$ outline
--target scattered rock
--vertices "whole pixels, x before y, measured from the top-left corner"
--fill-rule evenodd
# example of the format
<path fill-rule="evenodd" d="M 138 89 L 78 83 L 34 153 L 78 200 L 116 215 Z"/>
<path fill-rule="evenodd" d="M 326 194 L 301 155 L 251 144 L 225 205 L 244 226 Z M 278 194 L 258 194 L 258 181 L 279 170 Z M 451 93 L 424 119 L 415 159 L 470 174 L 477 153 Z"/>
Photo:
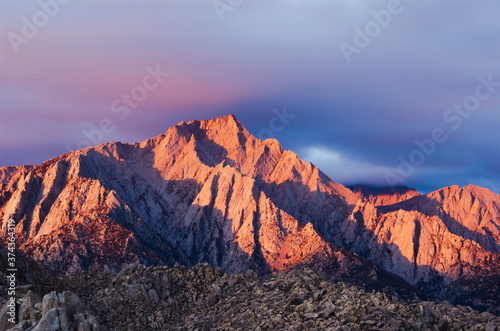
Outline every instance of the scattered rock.
<path fill-rule="evenodd" d="M 91 271 L 72 274 L 68 283 L 73 285 L 72 290 L 96 312 L 95 316 L 107 330 L 281 330 L 432 330 L 482 330 L 495 331 L 500 322 L 500 317 L 487 313 L 480 313 L 468 307 L 425 301 L 404 302 L 395 300 L 382 293 L 371 293 L 344 283 L 331 283 L 311 269 L 303 269 L 285 273 L 279 272 L 270 275 L 264 280 L 252 271 L 241 274 L 225 275 L 217 268 L 202 263 L 189 269 L 179 265 L 172 268 L 135 266 L 116 273 L 108 271 L 102 273 L 102 280 L 96 283 L 89 280 L 96 279 Z M 90 319 L 79 314 L 72 317 L 75 322 L 81 323 L 81 330 L 94 330 Z M 136 286 L 140 280 L 146 294 L 140 302 L 135 299 L 142 290 Z M 151 299 L 156 291 L 160 299 L 158 303 Z"/>
<path fill-rule="evenodd" d="M 19 300 L 23 303 L 17 308 L 16 315 L 19 320 L 17 324 L 7 321 L 8 315 L 3 313 L 10 311 L 10 307 L 5 303 L 0 311 L 0 330 L 17 331 L 22 331 L 26 330 L 35 331 L 97 331 L 102 330 L 101 326 L 93 316 L 86 310 L 84 305 L 78 296 L 74 293 L 66 291 L 62 293 L 52 292 L 45 295 L 42 301 L 36 293 L 28 291 L 25 296 Z"/>

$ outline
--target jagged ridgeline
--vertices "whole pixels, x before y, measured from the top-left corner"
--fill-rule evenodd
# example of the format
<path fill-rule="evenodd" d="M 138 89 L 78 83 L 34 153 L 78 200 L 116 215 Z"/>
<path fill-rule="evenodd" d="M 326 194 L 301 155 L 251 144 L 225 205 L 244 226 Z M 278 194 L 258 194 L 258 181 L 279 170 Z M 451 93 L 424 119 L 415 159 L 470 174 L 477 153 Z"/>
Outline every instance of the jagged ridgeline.
<path fill-rule="evenodd" d="M 262 276 L 274 271 L 310 267 L 332 281 L 342 281 L 370 291 L 381 291 L 394 298 L 413 299 L 424 298 L 443 299 L 500 314 L 500 273 L 500 196 L 486 189 L 470 186 L 464 188 L 450 187 L 424 196 L 412 191 L 372 199 L 334 182 L 311 163 L 304 162 L 293 152 L 284 150 L 276 139 L 261 141 L 250 134 L 233 115 L 214 119 L 178 124 L 159 136 L 137 144 L 110 143 L 66 154 L 37 166 L 0 168 L 0 201 L 1 233 L 5 234 L 8 219 L 15 219 L 18 246 L 37 261 L 60 274 L 97 267 L 118 270 L 123 263 L 172 266 L 176 263 L 190 267 L 200 263 L 207 263 L 227 273 L 243 273 L 250 268 Z"/>

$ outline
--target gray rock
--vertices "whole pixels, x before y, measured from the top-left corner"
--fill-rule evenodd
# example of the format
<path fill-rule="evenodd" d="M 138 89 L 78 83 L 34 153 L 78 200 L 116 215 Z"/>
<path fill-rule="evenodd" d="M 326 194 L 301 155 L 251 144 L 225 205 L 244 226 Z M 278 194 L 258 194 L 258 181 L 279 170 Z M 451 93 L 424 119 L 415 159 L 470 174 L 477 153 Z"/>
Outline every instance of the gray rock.
<path fill-rule="evenodd" d="M 30 309 L 27 302 L 23 302 L 19 307 L 18 312 L 18 320 L 20 321 L 29 320 L 30 318 Z"/>
<path fill-rule="evenodd" d="M 148 293 L 148 297 L 150 301 L 151 304 L 155 306 L 156 305 L 159 303 L 159 297 L 155 289 L 150 289 Z"/>
<path fill-rule="evenodd" d="M 86 318 L 88 324 L 89 324 L 91 331 L 97 331 L 101 330 L 101 326 L 100 325 L 94 316 L 90 315 L 87 315 Z"/>
<path fill-rule="evenodd" d="M 72 316 L 79 313 L 83 313 L 85 311 L 85 307 L 81 300 L 80 299 L 75 293 L 67 291 L 66 291 L 62 293 L 65 300 L 66 305 L 68 312 L 69 315 Z"/>
<path fill-rule="evenodd" d="M 54 308 L 65 307 L 65 300 L 63 296 L 62 295 L 55 292 L 50 292 L 52 293 L 47 294 L 43 297 L 42 304 L 42 315 L 45 316 L 48 312 L 50 310 Z"/>
<path fill-rule="evenodd" d="M 37 304 L 41 303 L 41 299 L 39 295 L 30 290 L 27 294 L 27 303 L 29 308 L 36 308 L 36 306 Z M 40 308 L 37 308 L 38 309 L 40 310 Z"/>
<path fill-rule="evenodd" d="M 335 311 L 334 310 L 330 305 L 327 305 L 322 311 L 320 315 L 322 319 L 323 318 L 327 318 L 332 315 L 333 315 Z"/>
<path fill-rule="evenodd" d="M 36 308 L 31 308 L 29 312 L 30 314 L 30 321 L 33 323 L 41 319 L 42 315 L 40 310 Z"/>
<path fill-rule="evenodd" d="M 209 307 L 211 307 L 218 303 L 220 298 L 218 294 L 217 293 L 210 295 L 207 299 L 207 303 Z"/>
<path fill-rule="evenodd" d="M 234 287 L 239 281 L 238 277 L 234 274 L 233 274 L 229 277 L 228 281 L 228 285 L 231 287 Z"/>
<path fill-rule="evenodd" d="M 32 331 L 57 331 L 61 330 L 61 326 L 59 316 L 58 308 L 53 308 L 48 311 L 47 312 L 33 329 Z"/>
<path fill-rule="evenodd" d="M 57 311 L 58 312 L 61 329 L 63 331 L 70 331 L 74 329 L 69 315 L 68 316 L 68 312 L 67 308 L 58 308 Z"/>
<path fill-rule="evenodd" d="M 0 310 L 0 330 L 6 330 L 16 325 L 17 321 L 16 319 L 14 324 L 9 321 L 15 314 L 15 304 L 13 308 L 7 304 L 10 302 L 8 302 L 4 304 Z"/>
<path fill-rule="evenodd" d="M 305 319 L 316 319 L 320 316 L 319 315 L 318 313 L 309 313 L 304 315 Z"/>
<path fill-rule="evenodd" d="M 31 326 L 31 322 L 27 320 L 23 320 L 12 328 L 6 331 L 23 331 L 28 330 Z"/>
<path fill-rule="evenodd" d="M 499 331 L 499 326 L 497 325 L 491 324 L 493 323 L 489 323 L 485 326 L 485 330 L 488 331 Z"/>
<path fill-rule="evenodd" d="M 33 288 L 33 285 L 29 284 L 25 285 L 20 285 L 16 287 L 16 294 L 19 296 L 26 296 L 29 291 Z"/>
<path fill-rule="evenodd" d="M 77 328 L 77 331 L 91 331 L 90 326 L 85 317 L 84 314 L 80 313 L 75 315 L 74 314 L 73 319 L 75 324 Z"/>

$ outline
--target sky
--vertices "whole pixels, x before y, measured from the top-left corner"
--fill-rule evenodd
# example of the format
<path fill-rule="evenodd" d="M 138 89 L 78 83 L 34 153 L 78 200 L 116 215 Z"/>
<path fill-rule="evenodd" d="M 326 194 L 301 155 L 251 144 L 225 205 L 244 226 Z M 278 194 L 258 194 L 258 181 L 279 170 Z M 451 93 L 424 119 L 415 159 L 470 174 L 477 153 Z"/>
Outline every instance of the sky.
<path fill-rule="evenodd" d="M 163 133 L 179 122 L 234 114 L 251 133 L 260 138 L 274 137 L 305 160 L 313 163 L 335 181 L 347 185 L 362 183 L 381 186 L 408 185 L 426 193 L 446 186 L 475 184 L 500 193 L 500 3 L 496 0 L 473 1 L 349 0 L 217 0 L 211 1 L 161 0 L 39 0 L 0 0 L 0 166 L 40 163 L 70 151 L 111 141 L 139 142 Z"/>

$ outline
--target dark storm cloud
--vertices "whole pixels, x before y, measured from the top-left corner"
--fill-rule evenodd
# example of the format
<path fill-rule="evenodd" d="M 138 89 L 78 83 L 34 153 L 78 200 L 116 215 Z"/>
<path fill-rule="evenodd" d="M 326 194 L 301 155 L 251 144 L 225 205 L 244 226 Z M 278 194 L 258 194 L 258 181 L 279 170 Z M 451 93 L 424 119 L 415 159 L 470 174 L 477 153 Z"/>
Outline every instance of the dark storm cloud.
<path fill-rule="evenodd" d="M 500 81 L 500 23 L 498 16 L 500 5 L 497 1 L 399 1 L 399 10 L 371 40 L 347 61 L 340 46 L 343 42 L 355 46 L 356 27 L 362 30 L 375 21 L 373 11 L 379 15 L 389 8 L 391 1 L 246 1 L 224 13 L 222 22 L 211 1 L 73 1 L 64 5 L 28 43 L 19 45 L 19 54 L 14 53 L 8 33 L 21 34 L 24 16 L 30 19 L 42 9 L 37 3 L 28 1 L 2 3 L 0 94 L 2 117 L 0 124 L 0 166 L 41 162 L 77 146 L 104 119 L 110 119 L 115 129 L 95 141 L 140 141 L 159 134 L 182 120 L 209 118 L 233 112 L 256 137 L 267 128 L 277 109 L 296 115 L 282 130 L 273 133 L 285 146 L 317 165 L 334 180 L 348 184 L 362 182 L 385 185 L 387 173 L 397 173 L 402 158 L 408 160 L 418 147 L 415 142 L 432 138 L 433 129 L 441 128 L 448 137 L 409 175 L 399 179 L 425 192 L 453 184 L 478 184 L 500 192 L 499 157 L 500 87 L 454 130 L 443 118 L 446 111 L 475 93 L 480 76 Z M 124 119 L 111 110 L 113 102 L 142 83 L 149 67 L 158 66 L 170 75 L 153 90 Z"/>

